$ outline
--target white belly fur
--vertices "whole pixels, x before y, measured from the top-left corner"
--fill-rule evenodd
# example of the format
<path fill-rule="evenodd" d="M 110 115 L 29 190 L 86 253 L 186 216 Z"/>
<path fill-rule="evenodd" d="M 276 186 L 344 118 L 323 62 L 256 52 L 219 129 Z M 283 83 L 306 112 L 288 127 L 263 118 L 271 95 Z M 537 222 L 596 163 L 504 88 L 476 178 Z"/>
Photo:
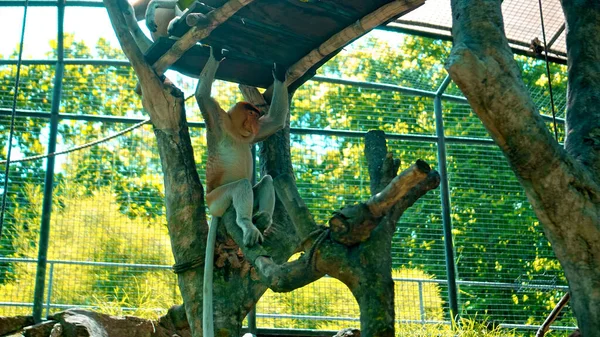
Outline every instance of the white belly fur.
<path fill-rule="evenodd" d="M 249 144 L 237 142 L 226 136 L 218 145 L 218 155 L 224 168 L 224 174 L 222 183 L 225 184 L 240 180 L 241 179 L 246 179 L 250 180 L 252 176 L 252 156 Z"/>

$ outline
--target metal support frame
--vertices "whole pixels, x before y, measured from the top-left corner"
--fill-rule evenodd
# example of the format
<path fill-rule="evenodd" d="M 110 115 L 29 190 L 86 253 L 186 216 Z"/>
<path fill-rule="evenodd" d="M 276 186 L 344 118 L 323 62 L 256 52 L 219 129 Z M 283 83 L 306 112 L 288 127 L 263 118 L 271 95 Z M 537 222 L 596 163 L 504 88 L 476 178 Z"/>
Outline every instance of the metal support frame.
<path fill-rule="evenodd" d="M 448 299 L 452 321 L 457 323 L 459 313 L 458 308 L 456 276 L 456 268 L 454 256 L 454 250 L 450 209 L 450 200 L 447 169 L 447 160 L 443 120 L 442 107 L 442 95 L 451 81 L 448 74 L 437 91 L 434 100 L 434 107 L 437 141 L 438 163 L 438 171 L 440 174 L 440 196 L 442 208 L 442 213 L 445 253 L 447 278 L 448 282 Z"/>
<path fill-rule="evenodd" d="M 47 158 L 43 201 L 38 252 L 38 263 L 36 273 L 33 308 L 33 318 L 36 323 L 41 322 L 42 310 L 43 310 L 48 247 L 49 243 L 50 226 L 52 207 L 55 161 L 54 155 Z M 50 123 L 50 128 L 48 148 L 48 153 L 52 153 L 56 151 L 56 146 L 58 130 L 60 101 L 61 97 L 63 76 L 64 76 L 64 37 L 63 30 L 64 24 L 65 0 L 60 0 L 57 5 L 58 19 L 57 46 L 57 51 L 58 59 L 56 64 Z"/>

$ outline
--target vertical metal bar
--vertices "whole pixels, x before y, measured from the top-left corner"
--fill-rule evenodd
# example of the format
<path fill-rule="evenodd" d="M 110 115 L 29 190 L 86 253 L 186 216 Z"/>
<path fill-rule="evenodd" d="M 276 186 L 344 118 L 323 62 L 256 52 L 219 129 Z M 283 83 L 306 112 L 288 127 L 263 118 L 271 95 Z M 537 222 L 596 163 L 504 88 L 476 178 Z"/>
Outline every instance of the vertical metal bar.
<path fill-rule="evenodd" d="M 442 207 L 442 214 L 444 238 L 447 277 L 448 283 L 448 300 L 451 314 L 451 318 L 455 323 L 458 318 L 458 309 L 456 275 L 456 270 L 452 232 L 452 226 L 450 210 L 450 202 L 447 169 L 447 160 L 442 111 L 442 105 L 441 96 L 446 89 L 450 82 L 450 77 L 447 76 L 438 90 L 434 99 L 434 107 L 436 128 L 438 156 L 438 169 L 441 177 L 440 188 L 440 195 Z"/>
<path fill-rule="evenodd" d="M 56 265 L 52 262 L 50 262 L 49 278 L 48 285 L 48 291 L 46 305 L 46 313 L 45 317 L 47 320 L 50 313 L 50 308 L 52 292 L 53 280 L 54 266 Z"/>
<path fill-rule="evenodd" d="M 17 60 L 13 99 L 12 104 L 9 133 L 7 145 L 6 163 L 5 164 L 3 188 L 2 199 L 0 209 L 0 239 L 2 239 L 2 235 L 5 215 L 6 211 L 6 204 L 8 195 L 9 181 L 10 168 L 12 148 L 15 128 L 15 121 L 17 110 L 17 102 L 19 93 L 21 68 L 23 61 L 23 54 L 25 33 L 29 1 L 26 0 L 24 4 L 23 16 L 21 30 L 21 34 L 19 44 L 18 60 Z"/>
<path fill-rule="evenodd" d="M 34 294 L 33 315 L 34 321 L 37 323 L 41 322 L 45 285 L 45 280 L 47 261 L 47 256 L 52 206 L 53 188 L 55 159 L 53 155 L 47 158 L 43 203 L 38 253 L 38 261 Z M 55 71 L 54 88 L 52 100 L 48 153 L 53 153 L 56 149 L 56 145 L 59 119 L 58 118 L 62 88 L 62 81 L 64 74 L 64 41 L 63 34 L 64 18 L 65 0 L 59 0 L 57 5 L 58 19 L 57 48 L 57 62 Z"/>
<path fill-rule="evenodd" d="M 423 283 L 422 281 L 418 281 L 418 286 L 420 310 L 420 319 L 423 324 L 425 323 L 425 315 L 424 300 L 423 287 Z"/>
<path fill-rule="evenodd" d="M 247 316 L 248 322 L 248 329 L 251 334 L 255 336 L 257 335 L 256 312 L 256 306 L 253 306 L 249 312 Z M 253 165 L 252 174 L 252 185 L 254 186 L 257 180 L 256 167 L 257 169 L 256 153 L 257 145 L 253 144 L 251 149 L 252 151 L 252 161 Z"/>

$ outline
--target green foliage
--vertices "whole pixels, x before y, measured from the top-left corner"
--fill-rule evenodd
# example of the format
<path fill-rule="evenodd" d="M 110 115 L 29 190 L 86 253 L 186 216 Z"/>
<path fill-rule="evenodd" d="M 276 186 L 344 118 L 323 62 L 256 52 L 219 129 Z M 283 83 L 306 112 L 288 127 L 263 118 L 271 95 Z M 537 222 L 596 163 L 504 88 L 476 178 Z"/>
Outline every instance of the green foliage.
<path fill-rule="evenodd" d="M 169 270 L 111 265 L 86 264 L 86 259 L 94 261 L 136 264 L 151 264 L 168 266 L 173 263 L 166 227 L 157 224 L 150 226 L 144 221 L 132 219 L 120 213 L 113 194 L 107 188 L 97 190 L 88 196 L 65 196 L 63 209 L 57 212 L 53 218 L 48 255 L 48 260 L 79 261 L 84 264 L 54 263 L 53 271 L 52 303 L 87 306 L 103 309 L 111 308 L 111 312 L 126 310 L 123 308 L 136 308 L 136 314 L 153 316 L 180 301 L 175 285 L 175 278 Z M 32 301 L 36 264 L 23 262 L 13 263 L 12 279 L 0 285 L 0 298 L 16 298 L 27 303 Z M 13 229 L 15 253 L 11 257 L 37 258 L 37 230 L 29 228 L 27 220 L 19 217 Z M 39 186 L 25 185 L 24 190 L 31 204 L 41 202 L 41 190 Z M 82 214 L 82 208 L 89 211 Z"/>

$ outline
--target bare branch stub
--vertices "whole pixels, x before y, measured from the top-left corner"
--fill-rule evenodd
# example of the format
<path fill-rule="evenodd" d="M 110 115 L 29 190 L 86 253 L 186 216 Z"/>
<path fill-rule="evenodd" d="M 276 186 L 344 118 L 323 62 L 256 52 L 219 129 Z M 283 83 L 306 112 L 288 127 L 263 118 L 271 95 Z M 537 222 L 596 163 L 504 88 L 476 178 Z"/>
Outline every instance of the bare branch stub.
<path fill-rule="evenodd" d="M 416 160 L 418 161 L 392 180 L 383 190 L 370 198 L 366 203 L 371 213 L 376 217 L 380 217 L 386 213 L 402 198 L 414 187 L 426 178 L 431 169 L 425 161 L 421 160 Z"/>
<path fill-rule="evenodd" d="M 370 182 L 371 194 L 374 195 L 381 191 L 386 186 L 397 176 L 401 160 L 393 158 L 393 154 L 388 152 L 386 142 L 385 133 L 380 130 L 370 130 L 365 137 L 365 143 L 364 154 L 367 160 L 370 178 Z"/>
<path fill-rule="evenodd" d="M 381 190 L 380 183 L 382 179 L 382 168 L 387 152 L 387 148 L 385 134 L 382 130 L 371 130 L 366 133 L 365 139 L 364 154 L 367 160 L 368 168 L 370 179 L 370 186 L 371 194 L 373 195 L 377 193 Z"/>

